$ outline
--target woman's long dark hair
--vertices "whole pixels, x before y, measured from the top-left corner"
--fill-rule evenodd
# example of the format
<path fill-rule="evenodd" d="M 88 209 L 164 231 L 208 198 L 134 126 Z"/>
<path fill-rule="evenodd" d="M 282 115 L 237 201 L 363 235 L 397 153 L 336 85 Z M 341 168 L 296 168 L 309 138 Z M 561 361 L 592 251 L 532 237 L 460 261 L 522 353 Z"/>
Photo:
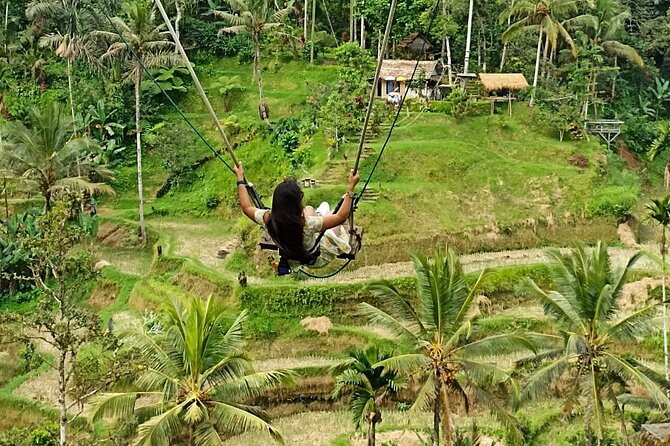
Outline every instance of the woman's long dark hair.
<path fill-rule="evenodd" d="M 302 203 L 303 193 L 296 181 L 293 179 L 287 179 L 277 186 L 273 194 L 272 210 L 267 224 L 267 228 L 270 236 L 277 242 L 290 258 L 296 260 L 305 258 L 307 254 L 303 245 L 303 233 L 305 222 Z"/>

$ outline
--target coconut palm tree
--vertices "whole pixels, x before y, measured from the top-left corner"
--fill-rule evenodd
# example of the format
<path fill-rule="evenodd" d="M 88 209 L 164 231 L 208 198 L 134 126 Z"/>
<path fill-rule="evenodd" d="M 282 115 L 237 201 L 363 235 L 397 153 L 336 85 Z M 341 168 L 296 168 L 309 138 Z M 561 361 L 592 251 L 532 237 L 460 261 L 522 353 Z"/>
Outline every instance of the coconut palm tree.
<path fill-rule="evenodd" d="M 245 310 L 231 322 L 226 313 L 226 308 L 215 298 L 202 299 L 198 297 L 181 298 L 171 297 L 162 320 L 148 329 L 142 324 L 133 327 L 121 336 L 123 344 L 137 351 L 147 366 L 135 381 L 132 391 L 102 394 L 93 401 L 89 416 L 92 422 L 105 417 L 124 419 L 135 414 L 140 424 L 133 444 L 149 446 L 173 444 L 175 438 L 184 436 L 186 444 L 208 446 L 222 444 L 222 432 L 228 435 L 259 428 L 277 439 L 281 438 L 262 410 L 247 403 L 250 398 L 259 396 L 269 388 L 287 382 L 290 378 L 290 373 L 278 371 L 255 372 L 244 350 L 243 325 L 247 317 Z M 142 397 L 149 399 L 138 406 L 138 399 Z"/>
<path fill-rule="evenodd" d="M 600 241 L 591 252 L 582 246 L 576 246 L 568 255 L 556 250 L 547 251 L 551 262 L 551 275 L 556 289 L 546 292 L 529 278 L 523 287 L 525 291 L 539 300 L 545 310 L 561 328 L 560 347 L 537 357 L 530 362 L 536 363 L 536 370 L 527 380 L 520 393 L 521 401 L 533 399 L 549 389 L 559 380 L 566 379 L 571 383 L 571 389 L 565 396 L 565 413 L 572 413 L 576 405 L 581 404 L 584 410 L 585 444 L 591 445 L 594 425 L 596 438 L 602 438 L 604 423 L 604 403 L 609 401 L 621 424 L 622 437 L 628 445 L 625 420 L 616 394 L 623 393 L 622 387 L 632 384 L 642 387 L 661 407 L 670 408 L 670 401 L 665 393 L 669 384 L 662 376 L 628 355 L 620 354 L 612 348 L 615 342 L 623 340 L 633 340 L 651 326 L 656 313 L 656 307 L 652 304 L 629 314 L 622 313 L 619 308 L 623 286 L 626 282 L 633 266 L 642 254 L 633 255 L 624 267 L 614 267 L 605 244 Z"/>
<path fill-rule="evenodd" d="M 141 99 L 142 83 L 145 76 L 145 69 L 159 68 L 183 64 L 183 58 L 173 52 L 175 46 L 173 42 L 166 41 L 166 35 L 162 32 L 164 24 L 158 21 L 155 8 L 152 3 L 146 0 L 132 0 L 122 5 L 122 17 L 115 17 L 111 19 L 115 32 L 99 31 L 95 33 L 107 38 L 111 43 L 108 49 L 101 57 L 101 62 L 106 62 L 112 60 L 120 60 L 125 64 L 124 81 L 134 84 L 135 98 L 135 108 L 137 167 L 139 207 L 139 219 L 142 243 L 146 243 L 146 231 L 144 219 L 144 204 L 142 170 L 141 125 Z"/>
<path fill-rule="evenodd" d="M 11 176 L 21 181 L 28 187 L 39 192 L 44 197 L 46 209 L 50 211 L 54 195 L 65 190 L 82 190 L 92 194 L 113 194 L 113 190 L 106 184 L 93 182 L 92 178 L 108 179 L 113 175 L 105 168 L 96 164 L 94 160 L 101 150 L 99 145 L 87 137 L 73 137 L 73 125 L 70 117 L 59 103 L 51 103 L 42 109 L 32 108 L 29 113 L 30 127 L 18 121 L 7 122 L 0 130 L 0 169 L 9 172 Z"/>
<path fill-rule="evenodd" d="M 499 400 L 484 389 L 483 383 L 503 383 L 509 380 L 508 373 L 486 360 L 495 355 L 501 355 L 523 348 L 534 348 L 527 336 L 517 333 L 490 336 L 475 340 L 471 337 L 476 325 L 476 318 L 473 312 L 474 298 L 484 276 L 483 272 L 471 288 L 466 283 L 462 267 L 455 253 L 449 249 L 445 253 L 437 251 L 432 261 L 418 255 L 414 257 L 418 306 L 414 308 L 407 297 L 403 296 L 394 286 L 386 281 L 371 285 L 371 290 L 381 303 L 379 308 L 366 303 L 361 304 L 361 309 L 371 322 L 385 326 L 397 336 L 414 346 L 411 353 L 398 355 L 372 365 L 411 374 L 422 382 L 411 412 L 432 408 L 434 415 L 434 442 L 439 443 L 441 429 L 445 446 L 452 446 L 454 439 L 454 428 L 451 411 L 460 400 L 469 408 L 471 400 L 482 402 L 509 429 L 511 438 L 521 441 L 521 436 L 516 421 Z"/>
<path fill-rule="evenodd" d="M 563 24 L 564 20 L 571 18 L 579 10 L 576 0 L 540 0 L 536 1 L 526 0 L 517 0 L 499 16 L 501 25 L 509 20 L 513 22 L 502 35 L 503 44 L 515 38 L 527 29 L 539 31 L 535 69 L 534 73 L 533 88 L 537 88 L 542 51 L 543 37 L 546 41 L 544 47 L 544 58 L 546 59 L 549 47 L 556 48 L 559 36 L 564 40 L 576 55 L 576 47 L 571 36 Z M 534 92 L 530 104 L 534 103 Z"/>
<path fill-rule="evenodd" d="M 261 71 L 261 41 L 262 35 L 269 31 L 280 27 L 284 18 L 293 10 L 293 6 L 281 9 L 275 9 L 275 2 L 271 0 L 221 0 L 226 5 L 234 12 L 214 11 L 215 15 L 225 20 L 230 26 L 221 29 L 220 32 L 237 34 L 246 32 L 250 33 L 254 44 L 254 52 L 253 63 L 254 77 L 257 81 L 259 93 L 259 116 L 269 124 L 269 114 L 264 98 Z"/>
<path fill-rule="evenodd" d="M 347 360 L 333 368 L 337 374 L 333 398 L 338 399 L 346 392 L 351 394 L 350 406 L 355 424 L 357 429 L 362 429 L 364 422 L 368 423 L 367 441 L 368 446 L 376 446 L 376 425 L 382 421 L 381 406 L 384 400 L 396 393 L 404 385 L 404 381 L 399 377 L 397 372 L 381 367 L 377 367 L 373 365 L 392 357 L 391 353 L 380 351 L 378 347 L 373 346 L 364 351 L 357 348 L 353 349 L 349 352 Z"/>
<path fill-rule="evenodd" d="M 649 219 L 658 223 L 661 227 L 661 241 L 660 246 L 662 278 L 662 302 L 663 324 L 663 337 L 664 363 L 665 379 L 670 381 L 669 366 L 668 341 L 667 324 L 666 315 L 667 315 L 666 292 L 666 267 L 667 245 L 667 229 L 670 224 L 670 195 L 667 195 L 660 199 L 652 199 L 651 203 L 647 205 L 647 215 Z"/>
<path fill-rule="evenodd" d="M 566 21 L 565 26 L 569 29 L 580 29 L 588 38 L 590 45 L 601 53 L 614 59 L 614 66 L 618 68 L 618 60 L 623 59 L 641 67 L 645 64 L 638 52 L 632 47 L 621 42 L 620 39 L 626 35 L 625 24 L 631 17 L 630 11 L 624 8 L 618 0 L 594 0 L 592 11 L 588 14 Z M 597 99 L 597 75 L 596 66 L 591 69 L 590 84 L 592 102 L 595 103 Z M 616 78 L 614 78 L 612 86 L 612 97 L 616 91 Z M 585 106 L 585 113 L 588 113 L 588 102 Z"/>
<path fill-rule="evenodd" d="M 98 62 L 95 53 L 96 46 L 90 37 L 90 27 L 95 21 L 95 14 L 89 3 L 79 0 L 33 0 L 27 5 L 26 14 L 29 19 L 47 19 L 56 24 L 57 32 L 48 34 L 40 38 L 39 45 L 53 49 L 58 57 L 64 59 L 67 63 L 68 93 L 73 124 L 76 123 L 72 81 L 74 64 L 77 59 L 82 59 L 94 65 Z"/>

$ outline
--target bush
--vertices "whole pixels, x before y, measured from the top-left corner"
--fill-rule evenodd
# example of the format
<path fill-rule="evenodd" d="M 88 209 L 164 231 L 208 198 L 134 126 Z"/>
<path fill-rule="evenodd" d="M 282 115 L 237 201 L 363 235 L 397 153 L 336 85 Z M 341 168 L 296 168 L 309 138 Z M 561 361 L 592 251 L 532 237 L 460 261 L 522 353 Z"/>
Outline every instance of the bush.
<path fill-rule="evenodd" d="M 300 144 L 300 137 L 303 132 L 306 125 L 300 118 L 294 117 L 288 117 L 284 118 L 281 118 L 275 125 L 272 132 L 271 143 L 276 144 L 282 148 L 289 154 L 297 150 Z"/>
<path fill-rule="evenodd" d="M 588 212 L 589 216 L 614 217 L 619 221 L 624 221 L 630 217 L 638 198 L 637 194 L 632 191 L 628 188 L 623 186 L 607 186 L 595 192 L 592 200 L 588 208 Z"/>
<path fill-rule="evenodd" d="M 206 199 L 206 205 L 207 209 L 212 210 L 219 206 L 221 202 L 221 197 L 214 193 L 211 193 Z"/>
<path fill-rule="evenodd" d="M 445 100 L 443 101 L 434 101 L 430 102 L 428 108 L 430 112 L 437 113 L 441 113 L 451 115 L 453 110 L 453 104 L 450 102 Z"/>
<path fill-rule="evenodd" d="M 228 57 L 237 55 L 243 52 L 247 52 L 249 47 L 252 46 L 251 41 L 247 36 L 243 36 L 224 34 L 219 34 L 220 24 L 206 21 L 193 17 L 184 17 L 182 21 L 181 34 L 180 38 L 186 47 L 193 47 L 197 48 L 205 53 Z"/>

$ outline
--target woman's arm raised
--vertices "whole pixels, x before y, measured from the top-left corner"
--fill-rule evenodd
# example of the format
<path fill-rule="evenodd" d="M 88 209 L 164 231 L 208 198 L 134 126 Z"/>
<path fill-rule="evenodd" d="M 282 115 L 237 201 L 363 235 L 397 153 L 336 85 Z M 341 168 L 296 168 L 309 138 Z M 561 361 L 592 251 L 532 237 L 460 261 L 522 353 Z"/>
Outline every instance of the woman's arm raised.
<path fill-rule="evenodd" d="M 334 228 L 343 224 L 349 216 L 353 206 L 354 190 L 360 179 L 358 172 L 351 170 L 348 183 L 348 189 L 342 204 L 337 213 L 329 215 L 323 217 L 323 224 L 322 229 L 323 231 Z"/>
<path fill-rule="evenodd" d="M 239 200 L 240 206 L 243 212 L 247 217 L 253 221 L 255 221 L 255 214 L 257 209 L 252 203 L 247 190 L 246 186 L 246 182 L 243 168 L 241 164 L 234 167 L 234 169 L 237 179 L 237 184 Z"/>

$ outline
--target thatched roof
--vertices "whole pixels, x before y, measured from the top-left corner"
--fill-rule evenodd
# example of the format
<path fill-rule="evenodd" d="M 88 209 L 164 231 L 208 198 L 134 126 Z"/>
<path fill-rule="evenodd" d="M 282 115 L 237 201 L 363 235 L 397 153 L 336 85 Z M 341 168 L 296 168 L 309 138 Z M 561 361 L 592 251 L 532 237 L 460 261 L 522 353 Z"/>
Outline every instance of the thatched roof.
<path fill-rule="evenodd" d="M 384 60 L 382 66 L 380 74 L 380 79 L 390 78 L 391 77 L 395 78 L 402 77 L 406 79 L 410 79 L 414 71 L 416 65 L 416 61 L 410 60 Z M 424 71 L 427 78 L 437 75 L 437 61 L 420 61 L 414 78 L 418 77 L 422 70 Z"/>
<path fill-rule="evenodd" d="M 670 444 L 670 424 L 666 423 L 660 423 L 658 424 L 643 424 L 641 430 L 640 443 L 644 446 L 665 446 Z"/>
<path fill-rule="evenodd" d="M 529 85 L 523 74 L 519 73 L 480 73 L 479 75 L 480 81 L 484 90 L 489 91 L 503 90 L 518 91 L 529 87 Z"/>

